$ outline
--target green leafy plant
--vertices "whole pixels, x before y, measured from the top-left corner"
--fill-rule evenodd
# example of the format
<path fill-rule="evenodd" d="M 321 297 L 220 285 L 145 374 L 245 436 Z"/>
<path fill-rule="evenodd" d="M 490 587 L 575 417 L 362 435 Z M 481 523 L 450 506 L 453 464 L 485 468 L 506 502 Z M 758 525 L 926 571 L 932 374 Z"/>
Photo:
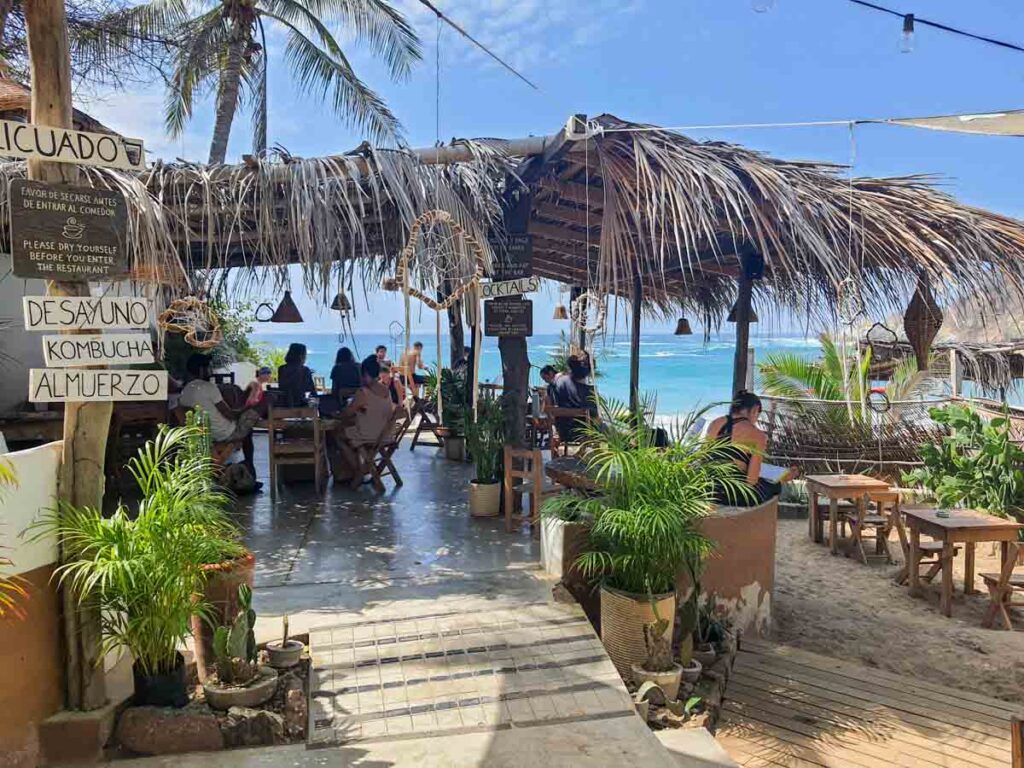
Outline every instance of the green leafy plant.
<path fill-rule="evenodd" d="M 278 347 L 266 342 L 260 342 L 255 345 L 257 351 L 258 359 L 257 365 L 261 367 L 265 366 L 270 368 L 272 380 L 277 381 L 277 370 L 285 364 L 286 348 Z"/>
<path fill-rule="evenodd" d="M 967 405 L 952 404 L 929 409 L 929 415 L 936 422 L 949 428 L 949 433 L 938 443 L 923 444 L 921 448 L 923 466 L 903 475 L 903 483 L 921 486 L 933 494 L 942 507 L 962 506 L 983 509 L 996 515 L 1021 517 L 1024 510 L 1024 450 L 1011 438 L 1008 414 L 987 420 L 982 418 L 977 411 Z"/>
<path fill-rule="evenodd" d="M 687 698 L 683 709 L 685 714 L 688 715 L 695 713 L 696 710 L 703 705 L 704 701 L 703 697 L 696 695 Z"/>
<path fill-rule="evenodd" d="M 564 519 L 573 518 L 591 523 L 587 548 L 576 562 L 584 574 L 592 578 L 603 577 L 609 586 L 634 594 L 654 594 L 674 591 L 677 576 L 686 563 L 699 560 L 712 550 L 712 543 L 697 530 L 697 523 L 710 512 L 717 489 L 728 488 L 739 499 L 752 493 L 739 476 L 725 444 L 720 441 L 705 441 L 689 433 L 678 437 L 665 448 L 655 448 L 655 432 L 643 423 L 616 420 L 613 415 L 622 408 L 618 403 L 602 403 L 602 421 L 586 426 L 583 451 L 589 472 L 603 491 L 595 496 L 562 494 L 546 503 L 544 512 Z"/>
<path fill-rule="evenodd" d="M 164 428 L 130 460 L 128 467 L 143 495 L 135 514 L 122 503 L 109 518 L 99 510 L 62 503 L 40 515 L 31 528 L 33 537 L 55 536 L 66 561 L 54 573 L 59 582 L 72 590 L 80 601 L 94 600 L 101 609 L 102 651 L 127 648 L 145 674 L 170 671 L 176 664 L 178 648 L 191 631 L 191 617 L 208 613 L 207 606 L 195 597 L 203 592 L 205 577 L 203 565 L 245 552 L 238 542 L 238 531 L 228 517 L 231 498 L 215 486 L 211 457 L 190 448 L 190 442 L 196 438 L 196 427 Z"/>
<path fill-rule="evenodd" d="M 476 482 L 489 484 L 500 482 L 504 444 L 504 418 L 499 400 L 481 399 L 477 405 L 477 420 L 472 420 L 471 413 L 465 413 L 463 426 L 468 450 L 476 470 Z"/>
<path fill-rule="evenodd" d="M 428 402 L 436 403 L 437 397 L 437 388 L 440 384 L 443 407 L 443 425 L 457 433 L 463 427 L 466 412 L 469 404 L 467 386 L 467 378 L 465 372 L 455 371 L 448 368 L 443 368 L 439 379 L 435 370 L 429 370 L 426 375 L 424 389 L 425 398 Z"/>
<path fill-rule="evenodd" d="M 722 643 L 729 628 L 729 622 L 719 610 L 714 594 L 710 594 L 700 601 L 697 616 L 697 622 L 695 630 L 695 637 L 698 643 Z"/>
<path fill-rule="evenodd" d="M 258 674 L 256 642 L 254 632 L 256 614 L 252 607 L 252 590 L 243 583 L 238 590 L 239 611 L 230 626 L 220 626 L 215 629 L 213 639 L 213 647 L 218 678 L 221 683 L 229 685 L 242 686 L 252 682 Z"/>
<path fill-rule="evenodd" d="M 14 565 L 10 558 L 0 555 L 0 619 L 10 617 L 23 618 L 24 614 L 20 607 L 20 601 L 28 597 L 24 579 L 16 575 L 5 572 Z M 4 494 L 7 489 L 17 485 L 17 480 L 13 467 L 4 461 L 0 460 L 0 495 Z"/>

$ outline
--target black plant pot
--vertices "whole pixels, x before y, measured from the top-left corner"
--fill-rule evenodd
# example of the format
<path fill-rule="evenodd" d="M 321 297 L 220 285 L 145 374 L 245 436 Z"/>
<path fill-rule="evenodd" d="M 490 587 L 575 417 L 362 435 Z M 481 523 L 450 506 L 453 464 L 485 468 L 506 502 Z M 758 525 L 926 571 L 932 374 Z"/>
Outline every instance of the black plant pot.
<path fill-rule="evenodd" d="M 186 683 L 186 669 L 183 656 L 177 652 L 175 665 L 172 670 L 148 675 L 144 673 L 137 662 L 133 665 L 134 693 L 133 705 L 183 708 L 188 702 Z"/>

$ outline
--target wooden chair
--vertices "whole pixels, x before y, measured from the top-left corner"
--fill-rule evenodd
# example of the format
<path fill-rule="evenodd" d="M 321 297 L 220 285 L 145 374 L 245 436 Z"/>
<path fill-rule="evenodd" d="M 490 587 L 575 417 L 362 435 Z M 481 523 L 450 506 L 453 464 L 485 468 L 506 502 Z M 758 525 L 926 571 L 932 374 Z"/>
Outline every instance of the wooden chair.
<path fill-rule="evenodd" d="M 397 407 L 391 419 L 382 432 L 380 437 L 368 457 L 366 465 L 373 479 L 373 484 L 378 492 L 383 493 L 385 489 L 383 479 L 389 475 L 395 482 L 396 487 L 401 487 L 403 482 L 399 473 L 393 462 L 393 457 L 409 425 L 411 418 L 404 407 Z"/>
<path fill-rule="evenodd" d="M 564 408 L 549 405 L 546 409 L 546 415 L 550 421 L 552 433 L 557 434 L 558 438 L 558 446 L 562 451 L 563 456 L 569 455 L 570 446 L 579 446 L 580 442 L 576 440 L 570 440 L 568 435 L 562 435 L 558 428 L 558 422 L 566 420 L 579 421 L 589 425 L 592 419 L 591 410 L 584 408 Z"/>
<path fill-rule="evenodd" d="M 440 424 L 436 416 L 434 402 L 420 397 L 415 397 L 411 415 L 412 419 L 419 415 L 419 420 L 410 445 L 410 451 L 414 450 L 418 443 L 421 434 L 425 431 L 433 435 L 439 447 L 443 447 L 443 438 L 438 431 Z"/>
<path fill-rule="evenodd" d="M 870 511 L 867 503 L 841 507 L 840 520 L 845 532 L 845 523 L 849 522 L 851 528 L 852 540 L 851 545 L 862 561 L 867 565 L 869 557 L 884 558 L 886 563 L 892 563 L 892 558 L 888 542 L 889 535 L 895 523 L 893 518 L 899 515 L 899 503 L 900 499 L 898 491 L 894 490 L 888 493 L 868 493 L 868 500 L 876 505 L 876 510 Z M 870 556 L 865 546 L 865 533 L 873 530 L 873 536 L 866 538 L 874 541 L 874 553 Z M 888 505 L 889 513 L 884 510 Z"/>
<path fill-rule="evenodd" d="M 1007 542 L 1008 550 L 1005 556 L 1003 566 L 999 573 L 985 573 L 979 574 L 989 591 L 990 603 L 982 622 L 983 627 L 992 628 L 997 615 L 1001 617 L 1005 629 L 1012 631 L 1013 627 L 1009 610 L 1011 607 L 1024 608 L 1024 599 L 1015 601 L 1014 596 L 1024 596 L 1024 571 L 1014 570 L 1019 565 L 1024 565 L 1024 542 Z"/>
<path fill-rule="evenodd" d="M 943 542 L 931 541 L 921 541 L 919 550 L 921 555 L 916 566 L 919 570 L 921 581 L 929 583 L 941 572 L 943 563 Z M 904 564 L 895 577 L 895 583 L 905 585 L 909 582 L 910 564 L 910 543 L 902 515 L 898 506 L 893 509 L 892 516 L 892 526 L 896 528 L 904 558 Z M 960 551 L 960 546 L 954 546 L 950 556 L 956 558 Z"/>
<path fill-rule="evenodd" d="M 324 435 L 317 407 L 281 408 L 270 405 L 268 409 L 267 425 L 268 437 L 268 457 L 271 495 L 277 495 L 278 467 L 288 465 L 313 465 L 316 490 L 322 490 L 326 477 L 326 456 L 324 448 Z"/>
<path fill-rule="evenodd" d="M 528 519 L 531 529 L 539 522 L 541 506 L 544 499 L 561 491 L 560 487 L 548 480 L 543 470 L 543 454 L 539 448 L 520 449 L 505 445 L 504 451 L 504 478 L 503 487 L 506 530 L 511 533 L 514 529 L 513 513 L 521 508 L 521 501 L 524 494 L 530 494 L 530 513 Z"/>

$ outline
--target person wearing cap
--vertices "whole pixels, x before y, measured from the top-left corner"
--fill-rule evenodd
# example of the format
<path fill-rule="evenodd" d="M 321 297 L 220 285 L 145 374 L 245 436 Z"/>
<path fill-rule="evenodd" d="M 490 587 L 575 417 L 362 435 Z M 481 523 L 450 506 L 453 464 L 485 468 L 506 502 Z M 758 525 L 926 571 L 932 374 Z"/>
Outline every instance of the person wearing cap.
<path fill-rule="evenodd" d="M 245 392 L 245 408 L 253 409 L 257 411 L 261 418 L 266 418 L 268 408 L 268 404 L 266 396 L 266 385 L 270 382 L 272 374 L 272 369 L 267 366 L 262 366 L 257 371 L 256 378 L 247 385 Z"/>

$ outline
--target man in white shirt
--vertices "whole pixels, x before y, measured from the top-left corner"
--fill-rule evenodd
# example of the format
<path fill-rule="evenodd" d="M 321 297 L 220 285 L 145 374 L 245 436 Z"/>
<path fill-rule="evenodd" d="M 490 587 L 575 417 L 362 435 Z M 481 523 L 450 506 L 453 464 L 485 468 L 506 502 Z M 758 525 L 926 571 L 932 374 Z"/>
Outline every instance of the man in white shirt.
<path fill-rule="evenodd" d="M 209 418 L 211 439 L 215 442 L 241 442 L 244 459 L 243 463 L 250 471 L 255 480 L 256 474 L 253 458 L 254 454 L 252 431 L 259 418 L 258 412 L 252 408 L 246 408 L 235 412 L 226 404 L 220 391 L 216 384 L 209 380 L 211 374 L 209 356 L 194 352 L 187 361 L 187 368 L 190 379 L 180 394 L 179 405 L 187 410 L 198 407 L 207 414 Z"/>

